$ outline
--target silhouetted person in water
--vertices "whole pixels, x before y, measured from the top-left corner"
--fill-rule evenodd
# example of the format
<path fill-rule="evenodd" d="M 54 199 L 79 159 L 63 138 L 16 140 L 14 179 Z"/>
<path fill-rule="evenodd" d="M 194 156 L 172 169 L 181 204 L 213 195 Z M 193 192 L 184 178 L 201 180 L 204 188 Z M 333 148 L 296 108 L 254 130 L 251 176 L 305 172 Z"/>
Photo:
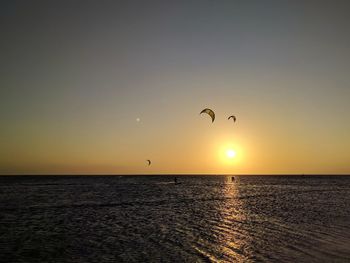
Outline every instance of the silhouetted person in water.
<path fill-rule="evenodd" d="M 231 182 L 234 182 L 235 178 L 233 175 L 231 178 Z"/>
<path fill-rule="evenodd" d="M 174 178 L 174 183 L 177 184 L 177 177 Z"/>

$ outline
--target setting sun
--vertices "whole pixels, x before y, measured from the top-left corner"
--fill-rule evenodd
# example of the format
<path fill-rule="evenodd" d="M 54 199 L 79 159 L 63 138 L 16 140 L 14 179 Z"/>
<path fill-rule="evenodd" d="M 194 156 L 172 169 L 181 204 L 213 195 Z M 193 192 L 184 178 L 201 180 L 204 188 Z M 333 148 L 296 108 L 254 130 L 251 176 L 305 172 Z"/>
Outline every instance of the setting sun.
<path fill-rule="evenodd" d="M 220 141 L 217 142 L 217 156 L 218 164 L 217 162 L 218 168 L 216 169 L 221 169 L 220 171 L 223 173 L 232 173 L 232 169 L 235 169 L 235 172 L 241 171 L 241 170 L 244 165 L 244 161 L 245 151 L 243 151 L 243 145 L 242 143 L 237 141 L 233 141 L 229 138 L 225 138 L 225 136 L 222 136 L 220 140 Z"/>
<path fill-rule="evenodd" d="M 230 149 L 229 148 L 226 152 L 227 157 L 231 159 L 234 158 L 235 158 L 236 154 L 236 152 L 234 150 Z"/>

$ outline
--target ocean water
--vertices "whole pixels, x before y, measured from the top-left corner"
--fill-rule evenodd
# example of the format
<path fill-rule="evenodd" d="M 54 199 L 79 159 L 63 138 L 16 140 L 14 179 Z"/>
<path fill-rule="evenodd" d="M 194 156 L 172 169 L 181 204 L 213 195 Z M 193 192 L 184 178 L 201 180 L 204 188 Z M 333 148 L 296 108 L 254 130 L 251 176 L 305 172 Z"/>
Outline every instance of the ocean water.
<path fill-rule="evenodd" d="M 63 177 L 30 176 L 28 177 L 0 177 L 0 262 L 13 262 L 350 262 L 350 176 L 236 176 L 233 182 L 229 176 L 178 176 L 179 184 L 174 184 L 173 176 L 87 176 Z"/>

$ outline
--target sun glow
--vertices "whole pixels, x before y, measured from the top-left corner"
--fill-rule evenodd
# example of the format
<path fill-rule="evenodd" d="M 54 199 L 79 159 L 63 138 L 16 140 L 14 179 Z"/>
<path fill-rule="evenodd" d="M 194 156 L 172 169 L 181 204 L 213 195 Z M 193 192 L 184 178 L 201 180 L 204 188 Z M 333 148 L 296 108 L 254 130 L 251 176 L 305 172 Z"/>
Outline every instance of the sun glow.
<path fill-rule="evenodd" d="M 216 157 L 217 163 L 216 170 L 214 170 L 219 172 L 217 173 L 227 174 L 238 173 L 242 171 L 244 167 L 245 153 L 242 142 L 234 141 L 228 137 L 227 139 L 223 136 L 217 141 L 216 148 Z"/>
<path fill-rule="evenodd" d="M 232 149 L 228 149 L 226 152 L 226 156 L 231 159 L 236 157 L 236 151 Z"/>

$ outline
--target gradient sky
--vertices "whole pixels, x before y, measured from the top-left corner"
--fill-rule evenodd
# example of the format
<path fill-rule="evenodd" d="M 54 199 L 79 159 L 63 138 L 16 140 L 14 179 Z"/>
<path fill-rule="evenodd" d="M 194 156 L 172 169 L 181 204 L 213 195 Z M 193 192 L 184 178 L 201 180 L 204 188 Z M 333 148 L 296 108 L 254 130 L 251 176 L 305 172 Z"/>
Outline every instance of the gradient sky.
<path fill-rule="evenodd" d="M 0 3 L 0 174 L 52 173 L 236 173 L 240 174 L 299 173 L 350 173 L 350 1 L 281 1 L 205 1 L 12 1 Z M 216 121 L 212 124 L 207 116 L 198 114 L 206 106 L 216 111 Z M 237 157 L 230 162 L 224 155 L 227 148 L 236 149 Z M 230 114 L 236 114 L 238 121 L 234 124 L 226 120 Z M 148 168 L 145 159 L 151 159 L 154 163 Z"/>

